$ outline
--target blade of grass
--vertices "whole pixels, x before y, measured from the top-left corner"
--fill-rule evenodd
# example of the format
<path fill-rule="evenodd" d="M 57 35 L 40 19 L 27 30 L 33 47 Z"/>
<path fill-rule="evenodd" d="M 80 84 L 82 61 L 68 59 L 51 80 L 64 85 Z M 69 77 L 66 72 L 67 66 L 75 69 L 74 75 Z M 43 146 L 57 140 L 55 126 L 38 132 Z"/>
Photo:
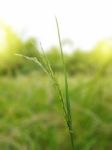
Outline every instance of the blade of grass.
<path fill-rule="evenodd" d="M 71 140 L 71 142 L 73 150 L 74 150 L 74 136 L 72 123 L 71 110 L 70 102 L 69 97 L 68 88 L 68 84 L 67 75 L 66 68 L 65 64 L 63 51 L 62 46 L 60 33 L 59 28 L 58 21 L 56 17 L 55 18 L 57 27 L 58 37 L 60 47 L 61 53 L 62 62 L 64 71 L 65 86 L 65 96 L 66 102 L 67 116 L 67 125 L 68 127 Z"/>
<path fill-rule="evenodd" d="M 51 79 L 55 87 L 58 92 L 58 95 L 60 100 L 62 104 L 63 112 L 64 110 L 65 119 L 67 122 L 67 115 L 66 108 L 64 103 L 64 99 L 59 85 L 57 80 L 52 69 L 49 61 L 45 53 L 41 44 L 40 42 L 41 49 L 43 53 L 43 57 L 40 53 L 41 59 L 42 62 L 38 61 L 36 57 L 30 57 L 25 55 L 19 54 L 16 53 L 15 55 L 22 57 L 30 61 L 32 61 L 38 64 L 42 69 Z"/>
<path fill-rule="evenodd" d="M 43 53 L 45 61 L 45 64 L 47 68 L 48 66 L 48 71 L 54 84 L 54 85 L 56 88 L 57 89 L 59 98 L 62 103 L 63 110 L 64 112 L 66 122 L 67 120 L 67 115 L 66 108 L 64 103 L 64 99 L 59 85 L 54 73 L 54 71 L 53 71 L 49 61 L 47 57 L 41 44 L 40 42 L 41 49 Z"/>
<path fill-rule="evenodd" d="M 65 105 L 63 95 L 57 80 L 51 66 L 49 61 L 45 53 L 41 44 L 40 42 L 41 49 L 43 53 L 43 57 L 40 53 L 41 57 L 41 61 L 43 62 L 38 61 L 36 57 L 30 57 L 19 54 L 16 54 L 16 55 L 24 57 L 24 58 L 34 62 L 38 64 L 43 70 L 43 71 L 47 73 L 48 75 L 52 80 L 54 84 L 54 85 L 56 88 L 57 89 L 59 98 L 62 103 L 63 109 L 65 115 L 65 119 L 68 127 L 71 140 L 72 145 L 72 149 L 74 150 L 74 136 L 72 124 L 71 109 L 69 97 L 68 88 L 67 74 L 65 64 L 63 52 L 62 47 L 60 35 L 58 23 L 57 18 L 56 19 L 57 28 L 59 41 L 61 51 L 61 55 L 62 63 L 64 71 L 65 87 L 65 95 L 66 103 Z"/>

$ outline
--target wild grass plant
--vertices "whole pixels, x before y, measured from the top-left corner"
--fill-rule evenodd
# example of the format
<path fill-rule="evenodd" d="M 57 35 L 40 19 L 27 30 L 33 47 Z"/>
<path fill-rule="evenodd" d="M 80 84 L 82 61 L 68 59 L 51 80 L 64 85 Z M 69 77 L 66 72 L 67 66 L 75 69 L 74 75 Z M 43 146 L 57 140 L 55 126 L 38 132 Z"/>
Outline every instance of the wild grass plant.
<path fill-rule="evenodd" d="M 58 22 L 56 17 L 55 17 L 57 29 L 59 43 L 61 56 L 62 64 L 63 68 L 64 80 L 65 91 L 64 89 L 65 96 L 63 96 L 63 93 L 61 89 L 57 79 L 54 72 L 48 59 L 43 48 L 41 42 L 40 45 L 42 51 L 42 55 L 41 53 L 40 58 L 41 61 L 37 60 L 37 58 L 35 57 L 29 57 L 24 55 L 18 54 L 16 54 L 16 55 L 24 57 L 24 58 L 34 62 L 37 63 L 50 78 L 53 84 L 54 88 L 56 88 L 58 95 L 59 98 L 62 105 L 63 113 L 64 111 L 64 116 L 69 133 L 72 147 L 73 150 L 75 149 L 74 140 L 74 134 L 72 122 L 71 107 L 69 96 L 68 81 L 67 77 L 67 73 L 65 63 L 64 56 L 63 52 L 61 39 L 60 34 Z"/>
<path fill-rule="evenodd" d="M 112 81 L 110 75 L 108 79 L 103 76 L 104 69 L 105 70 L 108 63 L 103 65 L 95 75 L 96 76 L 88 77 L 78 77 L 77 82 L 75 79 L 71 79 L 71 82 L 70 87 L 68 87 L 68 79 L 67 74 L 64 57 L 63 53 L 61 40 L 58 23 L 56 18 L 57 29 L 58 33 L 58 37 L 60 48 L 62 64 L 63 68 L 64 81 L 64 96 L 63 93 L 62 88 L 59 84 L 63 84 L 62 81 L 63 78 L 61 74 L 61 80 L 58 81 L 58 79 L 55 74 L 48 59 L 44 50 L 40 42 L 40 45 L 42 52 L 40 56 L 40 60 L 37 60 L 37 58 L 20 55 L 21 56 L 25 58 L 38 64 L 43 70 L 50 78 L 57 92 L 57 96 L 58 96 L 62 105 L 63 113 L 64 111 L 65 122 L 67 126 L 69 133 L 72 146 L 72 147 L 66 148 L 67 150 L 73 148 L 71 149 L 82 150 L 88 150 L 92 149 L 97 150 L 104 150 L 108 149 L 111 150 L 112 146 L 111 141 L 112 136 L 111 134 L 112 128 L 112 124 L 111 120 L 112 120 L 111 114 L 112 110 L 111 105 L 111 90 L 108 89 L 112 89 L 111 84 Z M 24 129 L 28 134 L 28 138 L 26 134 L 24 140 L 25 141 L 26 140 L 30 141 L 30 149 L 35 149 L 36 146 L 40 147 L 40 150 L 43 145 L 40 141 L 40 146 L 37 142 L 36 144 L 36 139 L 40 136 L 40 137 L 44 139 L 45 138 L 44 131 L 43 132 L 39 126 L 40 132 L 41 132 L 39 136 L 36 135 L 36 126 L 36 121 L 35 120 L 34 128 L 30 129 Z M 47 145 L 51 146 L 51 150 L 52 149 L 56 149 L 56 143 L 52 141 L 54 141 L 56 134 L 52 136 L 52 131 L 54 131 L 54 129 L 51 131 L 49 127 L 48 130 L 48 134 L 50 133 L 51 137 L 46 137 L 50 139 L 50 143 Z M 74 106 L 72 107 L 76 110 L 73 113 L 75 117 L 72 119 L 71 110 L 70 99 L 74 99 L 72 101 Z M 29 132 L 33 132 L 35 136 L 34 141 L 33 140 L 30 136 Z M 77 135 L 74 140 L 74 134 L 72 122 L 75 124 L 75 135 Z M 34 118 L 30 120 L 30 123 L 34 121 L 35 117 Z M 27 125 L 28 127 L 27 123 L 22 123 L 24 124 L 23 126 Z M 110 88 L 106 86 L 110 85 Z M 61 147 L 60 144 L 58 148 Z M 48 148 L 45 149 L 50 149 L 50 147 Z M 70 92 L 69 89 L 67 88 L 70 88 Z M 35 90 L 34 87 L 33 90 Z M 37 107 L 36 104 L 35 107 Z M 46 123 L 45 126 L 47 126 Z M 47 139 L 44 140 L 47 141 Z M 76 85 L 73 84 L 75 83 Z M 50 120 L 49 123 L 50 125 Z M 61 128 L 60 131 L 62 130 Z"/>

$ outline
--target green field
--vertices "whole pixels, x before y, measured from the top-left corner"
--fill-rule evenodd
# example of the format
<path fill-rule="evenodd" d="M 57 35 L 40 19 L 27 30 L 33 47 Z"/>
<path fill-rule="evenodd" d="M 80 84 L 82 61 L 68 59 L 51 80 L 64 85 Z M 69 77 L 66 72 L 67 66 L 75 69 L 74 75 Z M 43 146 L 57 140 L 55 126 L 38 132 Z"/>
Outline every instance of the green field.
<path fill-rule="evenodd" d="M 64 118 L 62 107 L 51 81 L 48 77 L 44 74 L 33 72 L 27 75 L 19 75 L 15 77 L 8 76 L 0 77 L 0 150 L 71 150 L 71 145 L 68 132 Z M 112 83 L 112 79 L 111 75 L 102 76 L 94 78 L 94 77 L 83 75 L 78 75 L 69 77 L 69 93 L 71 102 L 74 132 L 75 150 L 112 150 Z M 63 74 L 57 75 L 59 83 L 63 91 L 64 86 Z"/>

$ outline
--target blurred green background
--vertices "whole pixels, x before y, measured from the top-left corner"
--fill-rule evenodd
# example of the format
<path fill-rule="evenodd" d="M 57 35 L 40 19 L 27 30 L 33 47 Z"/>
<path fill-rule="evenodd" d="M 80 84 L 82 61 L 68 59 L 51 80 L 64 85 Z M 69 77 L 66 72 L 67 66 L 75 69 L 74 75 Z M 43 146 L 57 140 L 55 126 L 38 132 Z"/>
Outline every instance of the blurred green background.
<path fill-rule="evenodd" d="M 17 53 L 31 57 L 37 57 L 38 60 L 41 60 L 41 53 L 39 44 L 34 37 L 30 37 L 26 40 L 24 40 L 7 25 L 3 25 L 0 31 L 0 38 L 2 41 L 0 44 L 0 150 L 70 150 L 71 146 L 62 108 L 56 92 L 52 85 L 52 83 L 49 78 L 38 65 L 22 57 L 15 55 Z M 88 52 L 84 52 L 79 49 L 73 51 L 73 53 L 64 55 L 68 74 L 69 90 L 69 94 L 71 102 L 72 113 L 75 138 L 74 138 L 76 150 L 112 150 L 112 40 L 104 41 L 98 42 L 92 50 Z M 64 92 L 64 77 L 60 55 L 60 51 L 58 46 L 55 46 L 45 52 L 55 73 L 61 88 Z"/>

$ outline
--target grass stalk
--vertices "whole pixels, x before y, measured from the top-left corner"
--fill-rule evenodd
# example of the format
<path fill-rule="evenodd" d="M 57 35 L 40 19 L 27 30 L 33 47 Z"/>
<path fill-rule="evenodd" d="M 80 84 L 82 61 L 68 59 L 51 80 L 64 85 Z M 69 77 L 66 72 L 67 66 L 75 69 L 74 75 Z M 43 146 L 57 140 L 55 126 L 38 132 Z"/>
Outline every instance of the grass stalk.
<path fill-rule="evenodd" d="M 64 73 L 65 87 L 65 97 L 66 103 L 67 117 L 67 125 L 68 127 L 71 140 L 72 148 L 74 150 L 74 137 L 73 128 L 72 121 L 71 108 L 69 96 L 68 87 L 67 73 L 65 63 L 63 51 L 62 46 L 61 38 L 59 28 L 58 21 L 56 17 L 55 18 L 57 27 L 58 37 L 60 48 L 61 52 L 61 56 L 62 62 Z"/>
<path fill-rule="evenodd" d="M 62 92 L 62 91 L 59 85 L 56 76 L 55 78 L 55 74 L 47 57 L 41 44 L 40 42 L 41 51 L 42 49 L 42 54 L 40 54 L 41 60 L 40 62 L 36 57 L 31 57 L 19 54 L 15 54 L 18 56 L 21 56 L 28 60 L 32 61 L 38 64 L 43 70 L 51 79 L 58 93 L 59 98 L 62 104 L 63 111 L 65 116 L 65 120 L 68 128 L 71 142 L 72 146 L 72 148 L 73 150 L 75 149 L 74 146 L 74 136 L 72 122 L 71 112 L 70 99 L 69 101 L 68 85 L 67 75 L 66 68 L 64 58 L 64 56 L 62 48 L 61 40 L 60 35 L 58 22 L 56 17 L 56 21 L 58 36 L 59 42 L 61 53 L 62 64 L 64 72 L 64 76 L 65 88 L 65 97 L 66 103 L 64 102 L 64 98 Z"/>

